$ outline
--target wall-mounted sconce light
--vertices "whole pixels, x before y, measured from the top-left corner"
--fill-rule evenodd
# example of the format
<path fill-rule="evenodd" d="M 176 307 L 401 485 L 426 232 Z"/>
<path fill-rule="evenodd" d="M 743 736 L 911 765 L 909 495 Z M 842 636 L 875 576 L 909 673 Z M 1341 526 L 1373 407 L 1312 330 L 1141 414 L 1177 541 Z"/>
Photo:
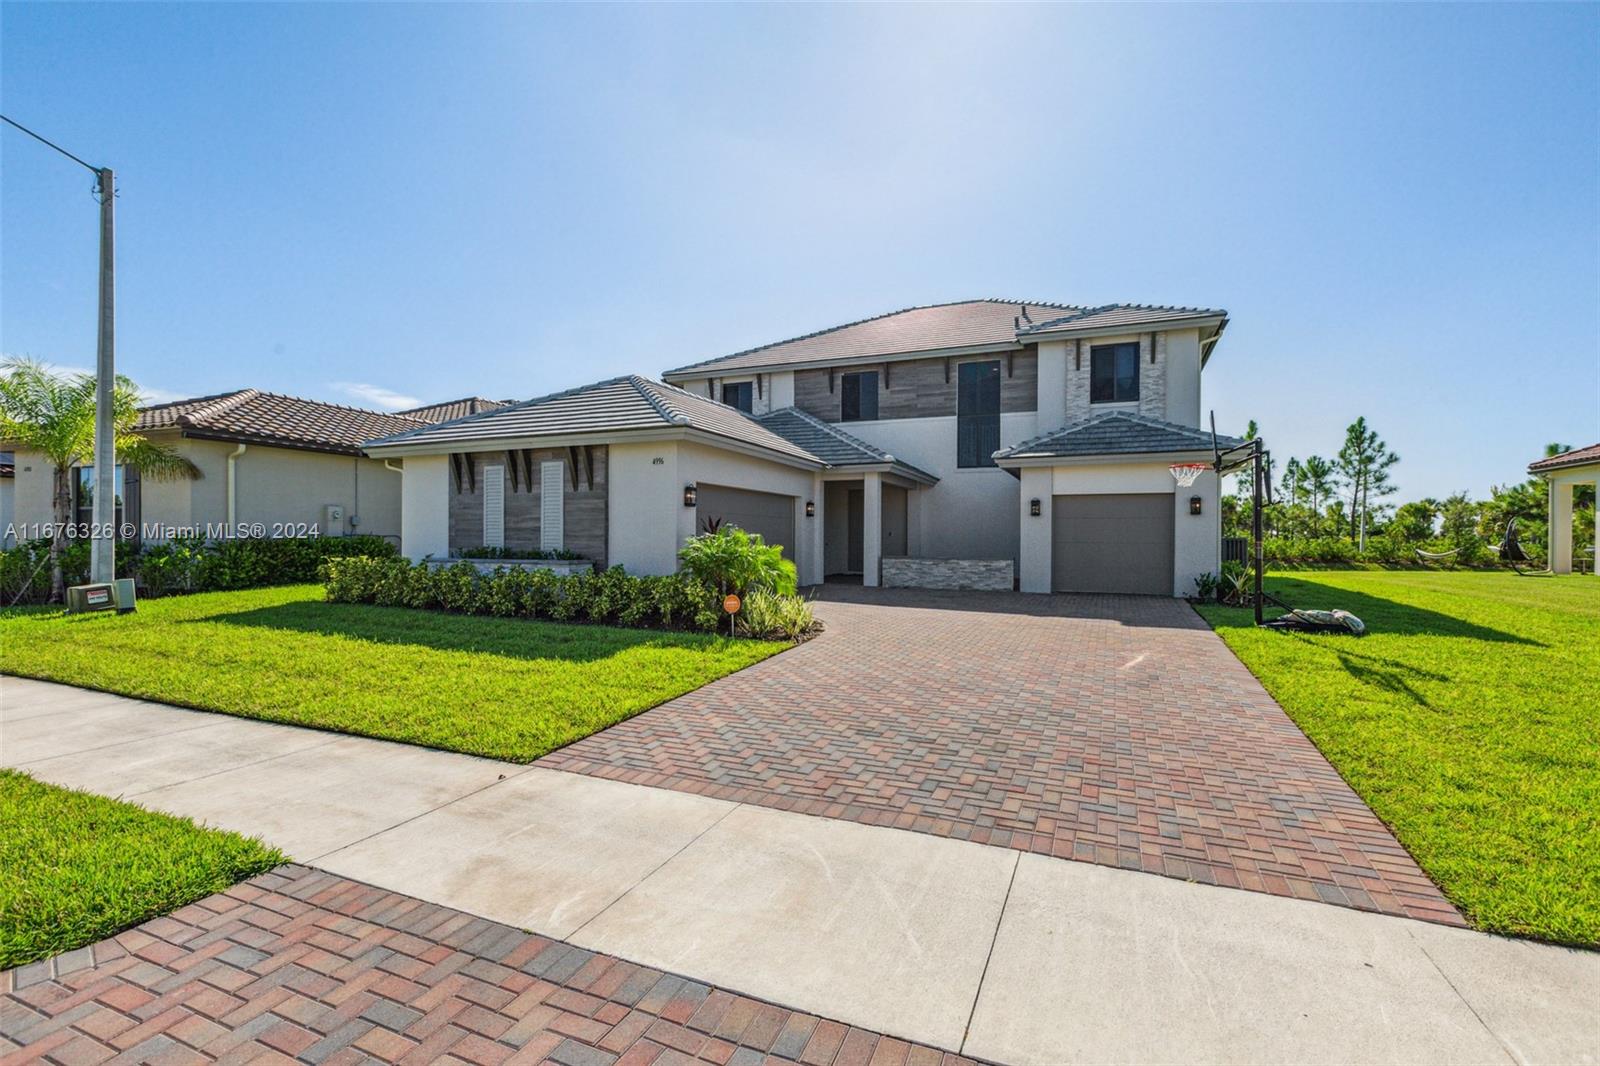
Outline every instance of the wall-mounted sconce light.
<path fill-rule="evenodd" d="M 805 506 L 805 517 L 810 518 L 815 518 L 815 503 L 811 500 L 807 500 Z"/>
<path fill-rule="evenodd" d="M 1030 500 L 1030 515 L 1034 517 L 1041 517 L 1042 511 L 1041 500 L 1037 497 Z"/>
<path fill-rule="evenodd" d="M 695 484 L 687 484 L 684 489 L 683 500 L 685 508 L 695 508 L 697 500 L 697 489 Z"/>
<path fill-rule="evenodd" d="M 1190 497 L 1189 504 L 1189 513 L 1192 515 L 1198 515 L 1202 514 L 1202 496 L 1195 495 Z"/>

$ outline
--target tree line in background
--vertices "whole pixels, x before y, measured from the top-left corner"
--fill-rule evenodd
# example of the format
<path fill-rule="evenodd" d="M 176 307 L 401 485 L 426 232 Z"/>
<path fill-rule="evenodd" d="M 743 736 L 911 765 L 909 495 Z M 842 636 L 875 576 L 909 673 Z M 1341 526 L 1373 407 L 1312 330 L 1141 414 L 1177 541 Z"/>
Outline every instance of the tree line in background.
<path fill-rule="evenodd" d="M 1361 416 L 1347 428 L 1343 444 L 1333 456 L 1290 457 L 1279 469 L 1275 461 L 1269 464 L 1275 501 L 1263 510 L 1264 552 L 1270 561 L 1283 563 L 1416 562 L 1418 550 L 1435 555 L 1450 553 L 1439 561 L 1464 566 L 1494 564 L 1509 521 L 1515 518 L 1520 546 L 1537 564 L 1545 561 L 1548 542 L 1547 485 L 1537 476 L 1516 484 L 1492 487 L 1488 500 L 1472 500 L 1467 492 L 1394 504 L 1389 501 L 1398 492 L 1391 475 L 1400 458 Z M 1247 471 L 1234 475 L 1233 493 L 1222 496 L 1223 536 L 1250 536 L 1252 489 Z M 1581 551 L 1593 543 L 1595 498 L 1592 486 L 1575 490 L 1573 513 L 1575 551 Z M 1550 443 L 1544 453 L 1552 456 L 1571 449 L 1568 444 Z M 1246 439 L 1258 436 L 1257 423 L 1249 422 Z"/>

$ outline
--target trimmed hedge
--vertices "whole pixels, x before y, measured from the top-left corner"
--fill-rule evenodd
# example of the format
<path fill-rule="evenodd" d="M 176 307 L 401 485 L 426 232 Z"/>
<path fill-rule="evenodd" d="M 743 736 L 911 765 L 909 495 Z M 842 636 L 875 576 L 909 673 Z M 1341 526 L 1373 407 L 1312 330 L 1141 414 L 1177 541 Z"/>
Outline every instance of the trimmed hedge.
<path fill-rule="evenodd" d="M 469 561 L 442 566 L 396 559 L 353 558 L 329 559 L 322 568 L 327 601 L 441 610 L 464 614 L 710 632 L 725 624 L 717 589 L 689 575 L 634 576 L 617 565 L 603 572 L 562 575 L 546 569 L 498 568 L 486 575 Z M 763 594 L 786 602 L 780 607 L 769 603 L 755 622 L 765 628 L 755 633 L 746 625 L 745 636 L 798 639 L 813 627 L 809 607 L 800 597 Z"/>
<path fill-rule="evenodd" d="M 174 593 L 233 590 L 282 584 L 310 583 L 318 580 L 320 564 L 329 559 L 351 555 L 391 558 L 398 554 L 394 545 L 377 536 L 352 536 L 208 541 L 202 537 L 177 538 L 135 551 L 129 544 L 118 542 L 117 576 L 134 578 L 145 595 L 152 598 Z M 49 540 L 33 540 L 0 553 L 0 607 L 16 602 L 44 603 L 50 591 Z M 90 545 L 87 541 L 73 540 L 60 554 L 67 585 L 84 583 L 88 575 Z"/>

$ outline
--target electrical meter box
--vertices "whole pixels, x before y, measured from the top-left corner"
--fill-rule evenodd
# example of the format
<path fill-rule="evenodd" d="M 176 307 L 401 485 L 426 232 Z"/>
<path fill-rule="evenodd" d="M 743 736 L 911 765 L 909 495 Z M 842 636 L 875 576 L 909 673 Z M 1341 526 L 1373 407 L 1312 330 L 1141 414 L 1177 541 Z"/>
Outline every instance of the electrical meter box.
<path fill-rule="evenodd" d="M 323 527 L 321 531 L 323 536 L 333 536 L 343 532 L 343 527 L 345 515 L 345 511 L 342 505 L 334 504 L 324 504 L 323 509 Z"/>
<path fill-rule="evenodd" d="M 73 586 L 67 589 L 67 604 L 69 613 L 80 613 L 115 609 L 117 605 L 114 585 L 109 583 Z"/>

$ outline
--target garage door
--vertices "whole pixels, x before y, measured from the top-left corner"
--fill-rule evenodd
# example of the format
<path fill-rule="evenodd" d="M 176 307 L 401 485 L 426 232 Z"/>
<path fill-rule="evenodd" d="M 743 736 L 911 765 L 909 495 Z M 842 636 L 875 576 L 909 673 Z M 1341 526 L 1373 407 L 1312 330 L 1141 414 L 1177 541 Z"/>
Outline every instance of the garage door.
<path fill-rule="evenodd" d="M 793 560 L 795 502 L 793 497 L 699 483 L 697 487 L 697 517 L 703 532 L 705 520 L 719 518 L 728 524 L 736 525 L 751 533 L 759 533 L 767 544 L 782 544 L 785 557 Z"/>
<path fill-rule="evenodd" d="M 1058 495 L 1053 498 L 1053 587 L 1055 591 L 1137 593 L 1171 596 L 1174 582 L 1174 497 L 1170 494 L 1125 494 L 1117 495 Z"/>

